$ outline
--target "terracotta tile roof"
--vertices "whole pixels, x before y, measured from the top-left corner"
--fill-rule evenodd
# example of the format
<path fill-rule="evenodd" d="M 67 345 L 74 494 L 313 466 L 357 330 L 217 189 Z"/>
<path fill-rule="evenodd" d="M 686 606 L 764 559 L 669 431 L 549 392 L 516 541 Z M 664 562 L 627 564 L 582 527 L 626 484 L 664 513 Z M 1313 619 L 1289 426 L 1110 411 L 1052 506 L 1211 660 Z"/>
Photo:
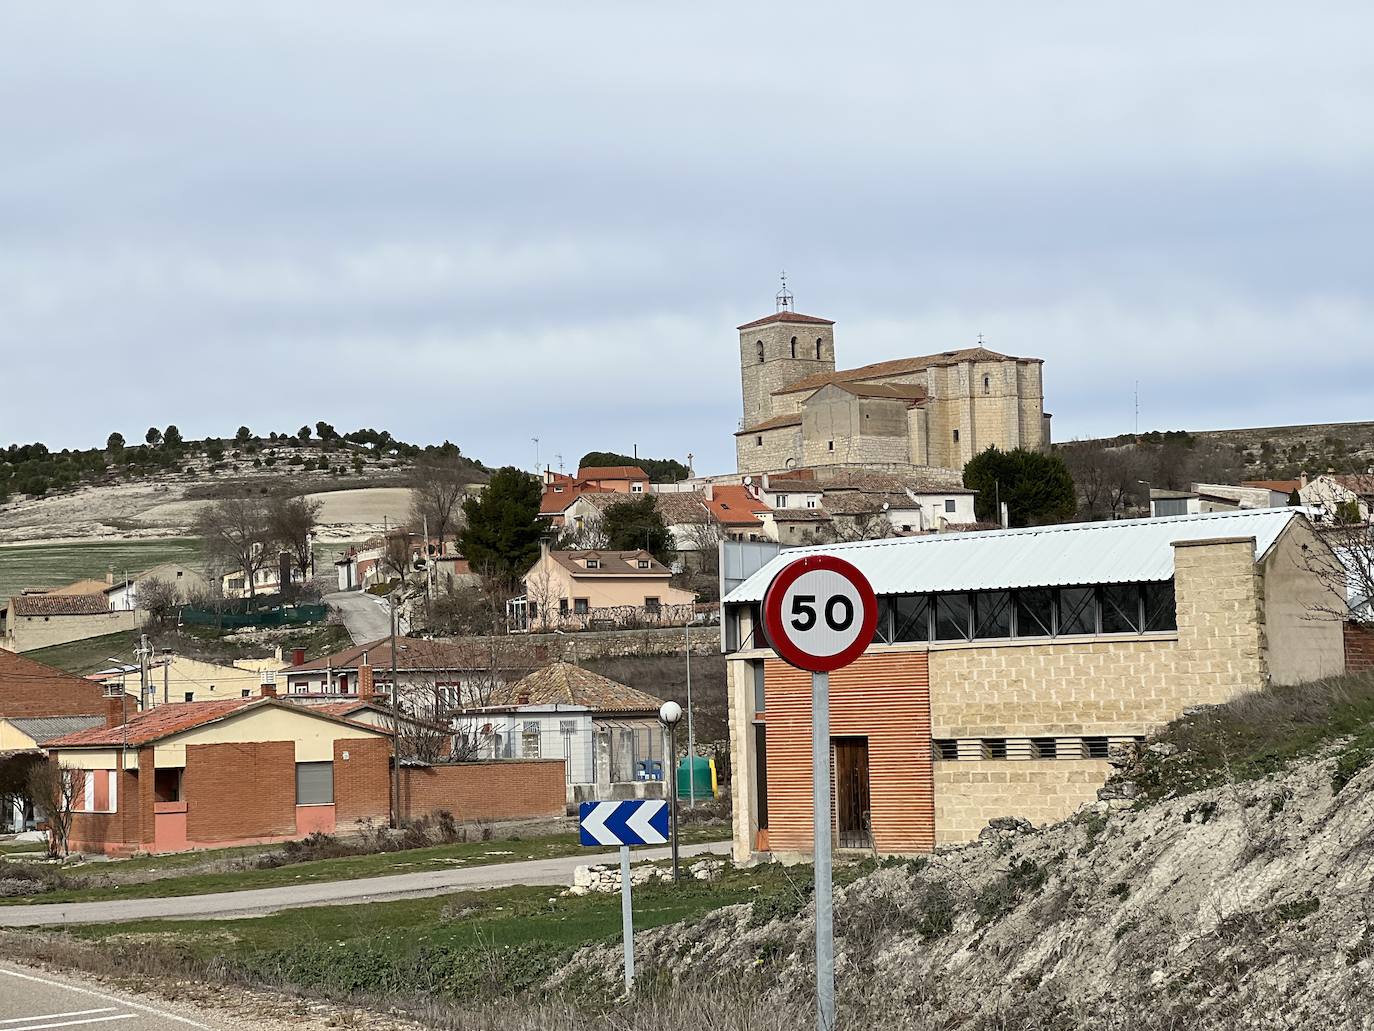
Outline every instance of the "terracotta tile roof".
<path fill-rule="evenodd" d="M 831 520 L 831 515 L 825 508 L 801 508 L 773 509 L 774 521 L 781 522 L 822 522 Z"/>
<path fill-rule="evenodd" d="M 662 578 L 670 576 L 670 570 L 655 559 L 646 551 L 624 551 L 592 549 L 580 551 L 550 551 L 550 557 L 569 571 L 575 577 L 620 576 L 632 576 Z M 591 557 L 600 561 L 601 569 L 587 569 L 583 563 Z M 648 568 L 638 568 L 639 560 L 648 560 Z"/>
<path fill-rule="evenodd" d="M 768 506 L 752 497 L 743 485 L 722 485 L 718 484 L 713 487 L 712 497 L 705 502 L 708 512 L 718 522 L 728 525 L 743 525 L 756 526 L 762 524 L 760 516 L 768 514 L 771 510 Z"/>
<path fill-rule="evenodd" d="M 602 512 L 615 505 L 644 496 L 653 498 L 655 507 L 666 525 L 702 524 L 709 521 L 704 504 L 704 494 L 698 491 L 643 495 L 627 495 L 620 493 L 611 493 L 586 496 L 588 504 Z"/>
<path fill-rule="evenodd" d="M 1302 487 L 1302 481 L 1298 479 L 1291 480 L 1268 480 L 1242 481 L 1242 486 L 1260 488 L 1278 492 L 1289 493 Z"/>
<path fill-rule="evenodd" d="M 1374 474 L 1326 474 L 1325 478 L 1353 493 L 1362 496 L 1374 495 Z"/>
<path fill-rule="evenodd" d="M 860 397 L 875 398 L 887 398 L 912 402 L 924 401 L 927 397 L 927 389 L 921 384 L 879 384 L 843 382 L 833 384 L 839 389 Z"/>
<path fill-rule="evenodd" d="M 793 426 L 801 426 L 803 416 L 799 413 L 776 416 L 750 427 L 736 432 L 736 436 Z"/>
<path fill-rule="evenodd" d="M 663 700 L 567 662 L 557 662 L 532 673 L 516 683 L 504 686 L 493 695 L 490 707 L 511 707 L 525 705 L 568 705 L 588 708 L 596 712 L 640 712 L 657 714 Z"/>
<path fill-rule="evenodd" d="M 737 327 L 738 331 L 776 323 L 812 324 L 817 325 L 833 325 L 835 321 L 785 310 L 746 323 Z"/>
<path fill-rule="evenodd" d="M 65 596 L 102 594 L 114 588 L 103 579 L 82 579 L 59 588 L 54 589 L 46 593 Z M 124 586 L 122 582 L 113 586 L 120 587 Z"/>
<path fill-rule="evenodd" d="M 916 502 L 912 500 L 905 494 L 846 490 L 841 492 L 829 493 L 824 496 L 824 504 L 832 514 L 845 515 L 873 514 L 883 511 L 883 505 L 887 504 L 889 509 L 900 510 L 913 510 L 918 507 Z"/>
<path fill-rule="evenodd" d="M 636 466 L 612 466 L 610 467 L 585 467 L 578 469 L 577 480 L 648 480 L 648 474 L 642 469 Z"/>
<path fill-rule="evenodd" d="M 16 596 L 12 600 L 12 610 L 15 615 L 31 616 L 93 615 L 109 613 L 110 609 L 108 601 L 102 594 L 72 595 L 48 594 Z"/>
<path fill-rule="evenodd" d="M 607 488 L 591 485 L 576 484 L 565 488 L 561 491 L 548 490 L 541 496 L 540 515 L 558 514 L 563 512 L 581 496 L 593 494 L 613 494 L 619 497 L 625 497 L 624 493 L 614 492 Z"/>
<path fill-rule="evenodd" d="M 775 395 L 817 389 L 830 383 L 862 381 L 923 371 L 932 367 L 970 361 L 1015 361 L 1040 362 L 1040 359 L 1021 358 L 998 353 L 982 347 L 975 347 L 935 354 L 880 362 L 849 370 L 816 374 L 806 377 L 773 392 Z"/>

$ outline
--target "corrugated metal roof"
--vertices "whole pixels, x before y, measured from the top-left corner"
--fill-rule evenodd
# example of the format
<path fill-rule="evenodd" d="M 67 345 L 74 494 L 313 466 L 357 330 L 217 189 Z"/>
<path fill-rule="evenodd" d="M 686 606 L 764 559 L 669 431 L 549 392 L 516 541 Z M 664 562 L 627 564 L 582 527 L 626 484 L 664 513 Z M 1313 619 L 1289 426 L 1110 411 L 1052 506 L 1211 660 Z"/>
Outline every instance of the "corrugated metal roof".
<path fill-rule="evenodd" d="M 835 554 L 856 565 L 879 595 L 1115 583 L 1162 581 L 1174 576 L 1174 541 L 1253 536 L 1256 540 L 1256 560 L 1262 558 L 1287 526 L 1305 510 L 1289 508 L 1072 524 L 890 539 L 787 549 L 726 596 L 725 604 L 760 601 L 773 576 L 788 562 L 808 554 Z"/>
<path fill-rule="evenodd" d="M 14 727 L 40 745 L 65 735 L 105 725 L 106 717 L 98 715 L 77 715 L 72 716 L 12 717 L 8 720 Z"/>

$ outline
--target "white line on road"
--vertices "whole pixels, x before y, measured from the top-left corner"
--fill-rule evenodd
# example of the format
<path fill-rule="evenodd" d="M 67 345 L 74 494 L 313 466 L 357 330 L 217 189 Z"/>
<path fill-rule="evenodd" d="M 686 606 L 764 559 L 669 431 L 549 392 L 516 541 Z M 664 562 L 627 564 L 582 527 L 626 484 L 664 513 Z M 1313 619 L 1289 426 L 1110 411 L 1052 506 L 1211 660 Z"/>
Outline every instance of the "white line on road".
<path fill-rule="evenodd" d="M 31 1021 L 52 1019 L 66 1017 L 87 1016 L 93 1014 L 114 1012 L 114 1007 L 103 1007 L 85 1010 L 35 1015 L 26 1017 L 12 1018 L 0 1020 L 0 1025 L 5 1025 L 25 1023 Z"/>
<path fill-rule="evenodd" d="M 61 1021 L 51 1023 L 29 1024 L 14 1027 L 11 1031 L 41 1031 L 47 1029 L 129 1019 L 134 1019 L 138 1014 L 124 1013 L 76 1020 Z"/>
<path fill-rule="evenodd" d="M 215 1031 L 209 1026 L 186 1018 L 114 996 L 88 989 L 74 986 L 60 981 L 43 978 L 0 967 L 0 974 L 65 990 L 82 994 L 142 1011 L 153 1015 L 208 1031 Z"/>

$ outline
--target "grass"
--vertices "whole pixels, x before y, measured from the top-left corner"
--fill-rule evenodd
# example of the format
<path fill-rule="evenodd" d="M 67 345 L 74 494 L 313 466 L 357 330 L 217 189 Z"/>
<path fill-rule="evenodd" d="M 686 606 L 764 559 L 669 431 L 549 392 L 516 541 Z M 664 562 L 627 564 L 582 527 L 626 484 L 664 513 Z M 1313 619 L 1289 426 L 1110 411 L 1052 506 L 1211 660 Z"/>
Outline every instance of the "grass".
<path fill-rule="evenodd" d="M 175 897 L 344 880 L 454 868 L 467 868 L 521 861 L 583 855 L 592 857 L 614 855 L 614 850 L 582 848 L 573 832 L 547 836 L 460 843 L 401 851 L 318 860 L 263 869 L 223 869 L 182 874 L 176 871 L 199 864 L 246 862 L 274 850 L 261 846 L 132 859 L 115 864 L 95 863 L 62 871 L 69 881 L 118 879 L 120 883 L 95 883 L 82 887 L 68 887 L 28 897 L 0 899 L 0 905 L 63 903 L 161 897 Z M 689 828 L 680 835 L 683 845 L 712 841 L 728 835 L 728 829 L 717 826 Z"/>
<path fill-rule="evenodd" d="M 24 657 L 47 665 L 81 675 L 85 675 L 111 665 L 110 658 L 132 661 L 139 635 L 139 631 L 126 631 L 25 652 Z M 153 644 L 204 661 L 227 663 L 237 658 L 265 657 L 271 654 L 273 645 L 262 643 L 251 644 L 227 637 L 226 632 L 213 627 L 189 626 L 177 631 L 149 633 Z M 309 661 L 348 647 L 352 641 L 343 625 L 316 625 L 282 630 L 281 635 L 285 652 L 297 647 L 304 648 Z"/>
<path fill-rule="evenodd" d="M 0 547 L 0 594 L 18 593 L 25 588 L 53 588 L 82 579 L 103 579 L 108 569 L 113 568 L 117 578 L 136 573 L 164 562 L 177 562 L 196 568 L 202 564 L 201 541 L 190 538 L 170 538 L 129 541 L 94 541 L 81 543 L 10 546 Z"/>
<path fill-rule="evenodd" d="M 1137 767 L 1125 774 L 1139 785 L 1143 802 L 1229 783 L 1259 779 L 1287 768 L 1290 764 L 1340 742 L 1333 790 L 1337 790 L 1374 759 L 1374 673 L 1330 678 L 1299 685 L 1266 688 L 1171 722 L 1154 740 L 1175 745 L 1179 751 L 1171 757 L 1147 752 Z"/>
<path fill-rule="evenodd" d="M 139 639 L 139 631 L 130 630 L 25 652 L 23 657 L 62 670 L 83 675 L 111 666 L 110 657 L 133 662 L 132 655 Z"/>
<path fill-rule="evenodd" d="M 0 843 L 0 855 L 8 855 L 32 853 L 41 854 L 46 850 L 41 842 L 23 841 Z"/>

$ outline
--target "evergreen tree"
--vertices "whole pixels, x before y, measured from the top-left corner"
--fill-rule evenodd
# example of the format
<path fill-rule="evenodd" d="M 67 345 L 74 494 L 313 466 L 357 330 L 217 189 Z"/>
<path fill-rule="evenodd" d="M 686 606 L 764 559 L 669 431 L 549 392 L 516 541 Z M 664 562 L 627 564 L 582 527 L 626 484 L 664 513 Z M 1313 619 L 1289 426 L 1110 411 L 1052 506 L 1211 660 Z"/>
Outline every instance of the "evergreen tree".
<path fill-rule="evenodd" d="M 118 453 L 122 451 L 126 445 L 126 441 L 122 434 L 116 431 L 110 434 L 107 440 L 106 446 L 107 450 L 113 453 Z"/>
<path fill-rule="evenodd" d="M 149 445 L 156 446 L 162 442 L 162 433 L 157 427 L 150 427 L 145 435 L 145 442 Z"/>
<path fill-rule="evenodd" d="M 182 442 L 182 436 L 177 426 L 173 424 L 168 426 L 163 432 L 162 437 L 164 445 L 171 447 L 179 446 Z"/>
<path fill-rule="evenodd" d="M 658 511 L 652 494 L 608 506 L 603 516 L 603 529 L 611 549 L 624 551 L 644 549 L 665 565 L 671 562 L 674 549 L 673 539 Z"/>
<path fill-rule="evenodd" d="M 538 558 L 545 526 L 539 517 L 541 491 L 537 479 L 522 470 L 508 466 L 497 470 L 479 495 L 467 498 L 462 505 L 467 524 L 459 536 L 459 548 L 474 569 L 488 575 L 513 582 L 522 577 Z"/>
<path fill-rule="evenodd" d="M 240 426 L 235 436 L 235 442 L 241 446 L 249 443 L 252 439 L 252 433 L 249 427 L 245 426 Z"/>
<path fill-rule="evenodd" d="M 1072 518 L 1077 508 L 1074 483 L 1063 459 L 1058 455 L 1017 448 L 1009 452 L 990 447 L 967 463 L 964 469 L 964 486 L 977 492 L 975 510 L 980 521 L 1001 522 L 997 502 L 1007 505 L 1010 526 L 1026 526 L 1062 522 Z"/>

